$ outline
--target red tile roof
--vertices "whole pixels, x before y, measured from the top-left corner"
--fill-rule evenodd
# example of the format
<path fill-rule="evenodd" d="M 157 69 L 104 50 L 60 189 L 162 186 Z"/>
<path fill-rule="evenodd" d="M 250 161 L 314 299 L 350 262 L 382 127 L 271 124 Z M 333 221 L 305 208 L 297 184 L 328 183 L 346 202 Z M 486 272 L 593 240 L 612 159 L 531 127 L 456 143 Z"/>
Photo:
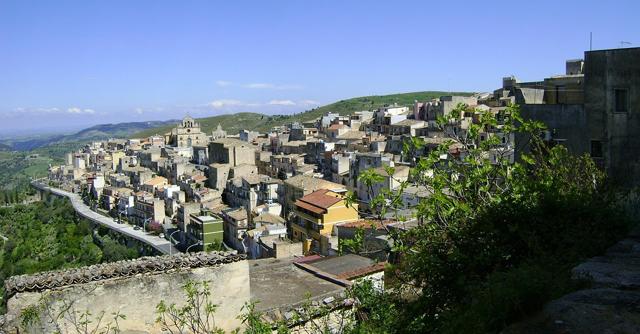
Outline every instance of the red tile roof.
<path fill-rule="evenodd" d="M 339 225 L 340 227 L 353 228 L 359 228 L 359 227 L 367 229 L 372 228 L 372 227 L 378 230 L 380 230 L 384 229 L 384 226 L 394 223 L 398 222 L 397 221 L 388 219 L 381 222 L 379 221 L 375 221 L 364 219 L 363 219 L 353 222 L 343 223 Z"/>
<path fill-rule="evenodd" d="M 342 279 L 351 280 L 371 274 L 382 271 L 384 270 L 386 262 L 379 262 L 369 267 L 359 268 L 354 270 L 341 273 L 335 276 Z"/>
<path fill-rule="evenodd" d="M 201 182 L 206 180 L 207 178 L 206 176 L 200 175 L 195 175 L 190 178 L 196 182 Z"/>
<path fill-rule="evenodd" d="M 326 212 L 326 210 L 307 203 L 299 200 L 298 199 L 295 203 L 296 206 L 310 211 L 318 214 L 322 214 Z"/>
<path fill-rule="evenodd" d="M 309 194 L 299 199 L 299 201 L 304 202 L 323 209 L 327 209 L 335 204 L 339 202 L 343 199 L 340 195 L 336 196 L 328 195 L 329 192 L 334 193 L 327 189 L 320 189 Z"/>

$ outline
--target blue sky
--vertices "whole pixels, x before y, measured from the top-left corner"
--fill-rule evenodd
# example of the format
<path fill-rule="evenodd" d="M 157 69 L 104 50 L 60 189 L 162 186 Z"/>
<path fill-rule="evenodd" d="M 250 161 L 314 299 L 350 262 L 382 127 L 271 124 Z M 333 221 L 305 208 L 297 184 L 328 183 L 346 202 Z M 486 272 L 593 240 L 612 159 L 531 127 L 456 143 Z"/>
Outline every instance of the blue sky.
<path fill-rule="evenodd" d="M 490 91 L 500 86 L 502 76 L 513 74 L 524 80 L 534 80 L 563 72 L 565 59 L 580 58 L 589 46 L 589 32 L 593 32 L 593 49 L 616 48 L 624 40 L 640 47 L 639 1 L 506 1 L 502 2 L 438 1 L 120 1 L 0 1 L 0 134 L 57 129 L 70 130 L 101 123 L 179 118 L 187 112 L 198 117 L 240 111 L 287 113 L 303 111 L 316 105 L 356 96 L 425 90 Z"/>

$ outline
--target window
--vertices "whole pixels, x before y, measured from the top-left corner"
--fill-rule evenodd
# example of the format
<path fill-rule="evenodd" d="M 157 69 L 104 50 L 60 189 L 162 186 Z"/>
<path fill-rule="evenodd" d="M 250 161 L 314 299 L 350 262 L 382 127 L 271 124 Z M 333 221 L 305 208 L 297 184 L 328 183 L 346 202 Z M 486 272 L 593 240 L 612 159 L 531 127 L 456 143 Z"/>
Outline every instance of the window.
<path fill-rule="evenodd" d="M 602 158 L 603 156 L 602 141 L 598 140 L 591 140 L 591 149 L 590 153 L 591 157 L 596 158 Z"/>
<path fill-rule="evenodd" d="M 615 89 L 614 92 L 614 100 L 615 104 L 614 109 L 615 112 L 628 112 L 628 89 Z"/>

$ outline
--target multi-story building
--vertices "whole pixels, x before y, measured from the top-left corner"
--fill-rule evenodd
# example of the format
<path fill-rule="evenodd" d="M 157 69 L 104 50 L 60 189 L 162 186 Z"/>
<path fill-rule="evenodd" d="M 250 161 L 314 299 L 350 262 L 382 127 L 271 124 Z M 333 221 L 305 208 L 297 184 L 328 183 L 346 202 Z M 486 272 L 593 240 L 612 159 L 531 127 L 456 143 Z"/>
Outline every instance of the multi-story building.
<path fill-rule="evenodd" d="M 224 223 L 223 229 L 224 231 L 224 240 L 227 245 L 241 252 L 247 252 L 242 242 L 244 237 L 244 233 L 250 228 L 246 209 L 241 208 L 223 211 Z"/>
<path fill-rule="evenodd" d="M 297 122 L 290 125 L 290 140 L 295 141 L 304 141 L 308 139 L 312 138 L 318 134 L 318 129 L 314 127 L 306 127 L 302 124 Z"/>
<path fill-rule="evenodd" d="M 304 156 L 296 154 L 279 154 L 277 155 L 271 155 L 270 160 L 271 167 L 269 173 L 270 176 L 276 178 L 285 178 L 293 176 L 301 173 L 301 171 L 305 164 L 304 161 Z"/>
<path fill-rule="evenodd" d="M 362 206 L 367 206 L 373 197 L 374 198 L 384 191 L 382 190 L 393 191 L 399 188 L 402 183 L 408 181 L 409 171 L 409 167 L 405 166 L 395 166 L 388 170 L 384 167 L 379 167 L 374 169 L 374 172 L 382 177 L 383 181 L 375 184 L 373 184 L 370 188 L 357 178 L 356 181 L 357 187 L 354 192 Z M 392 171 L 392 175 L 388 173 Z"/>
<path fill-rule="evenodd" d="M 178 226 L 182 231 L 186 233 L 186 228 L 189 224 L 192 215 L 200 215 L 201 209 L 201 204 L 193 202 L 185 202 L 179 204 L 178 209 L 177 216 L 178 222 Z"/>
<path fill-rule="evenodd" d="M 294 221 L 291 225 L 291 232 L 293 240 L 303 241 L 306 245 L 304 248 L 305 252 L 314 252 L 325 255 L 329 255 L 331 247 L 336 245 L 331 245 L 330 239 L 334 231 L 334 226 L 337 224 L 357 221 L 359 217 L 357 209 L 357 204 L 347 206 L 344 199 L 344 194 L 339 193 L 326 189 L 320 189 L 300 198 L 295 202 Z"/>
<path fill-rule="evenodd" d="M 514 78 L 506 78 L 503 82 L 503 87 L 495 92 L 494 101 L 504 97 L 520 104 L 522 117 L 538 120 L 546 124 L 548 129 L 547 140 L 564 145 L 574 154 L 588 154 L 605 170 L 615 183 L 633 187 L 640 184 L 640 161 L 629 157 L 640 151 L 640 119 L 637 115 L 640 109 L 640 48 L 632 48 L 586 51 L 583 60 L 570 60 L 566 62 L 566 71 L 564 75 L 551 77 L 539 82 L 523 83 Z"/>
<path fill-rule="evenodd" d="M 219 216 L 214 214 L 208 215 L 196 215 L 192 214 L 186 229 L 186 239 L 189 246 L 193 245 L 192 250 L 207 250 L 210 245 L 219 244 L 223 243 L 223 219 Z"/>
<path fill-rule="evenodd" d="M 388 134 L 389 132 L 390 126 L 399 122 L 406 119 L 410 112 L 408 107 L 403 107 L 395 105 L 381 108 L 375 111 L 374 116 L 371 123 L 368 126 L 368 130 L 384 134 Z"/>
<path fill-rule="evenodd" d="M 122 214 L 126 215 L 129 213 L 124 210 L 119 210 L 119 206 L 120 198 L 126 198 L 128 203 L 129 196 L 131 196 L 132 190 L 128 188 L 121 188 L 110 186 L 106 186 L 103 190 L 101 198 L 101 207 L 111 213 L 117 215 Z M 125 211 L 123 213 L 118 211 Z"/>
<path fill-rule="evenodd" d="M 385 166 L 394 166 L 392 156 L 381 153 L 361 153 L 359 151 L 351 161 L 351 165 L 349 171 L 350 173 L 348 185 L 351 189 L 357 187 L 357 180 L 359 175 L 366 170 Z"/>
<path fill-rule="evenodd" d="M 168 185 L 168 180 L 160 175 L 146 181 L 141 185 L 140 190 L 148 192 L 153 194 L 159 189 L 164 188 L 164 186 Z"/>
<path fill-rule="evenodd" d="M 239 132 L 239 136 L 240 140 L 247 142 L 251 142 L 260 136 L 260 133 L 253 131 L 243 129 Z"/>
<path fill-rule="evenodd" d="M 419 120 L 435 122 L 437 118 L 448 115 L 460 103 L 470 106 L 474 106 L 478 104 L 478 101 L 476 97 L 459 96 L 442 96 L 438 99 L 436 99 L 426 102 L 415 102 L 413 112 L 415 120 Z"/>
<path fill-rule="evenodd" d="M 351 160 L 354 159 L 355 153 L 353 152 L 333 152 L 331 159 L 331 166 L 329 170 L 325 171 L 325 176 L 330 175 L 331 181 L 337 183 L 345 185 L 348 183 L 350 170 Z"/>
<path fill-rule="evenodd" d="M 317 165 L 320 170 L 326 170 L 327 165 L 328 163 L 327 159 L 335 149 L 336 144 L 333 142 L 327 142 L 321 139 L 316 139 L 314 140 L 308 140 L 306 146 L 305 163 L 309 164 L 313 164 Z"/>
<path fill-rule="evenodd" d="M 307 175 L 298 175 L 287 179 L 278 187 L 278 201 L 283 207 L 283 217 L 287 219 L 295 206 L 296 200 L 317 190 L 322 189 L 328 189 L 337 192 L 347 192 L 345 186 L 319 178 Z"/>
<path fill-rule="evenodd" d="M 282 181 L 274 179 L 266 175 L 254 174 L 234 178 L 227 183 L 224 194 L 225 202 L 231 207 L 243 207 L 252 213 L 257 206 L 273 201 L 277 199 L 277 192 L 278 186 Z"/>
<path fill-rule="evenodd" d="M 137 225 L 144 226 L 152 222 L 163 223 L 166 216 L 165 211 L 164 201 L 158 198 L 155 198 L 152 193 L 140 192 L 136 194 L 135 198 L 133 214 L 131 215 L 130 220 Z"/>
<path fill-rule="evenodd" d="M 221 138 L 214 141 L 209 144 L 209 163 L 228 164 L 233 167 L 238 165 L 245 164 L 255 165 L 255 147 L 247 142 L 231 138 Z"/>

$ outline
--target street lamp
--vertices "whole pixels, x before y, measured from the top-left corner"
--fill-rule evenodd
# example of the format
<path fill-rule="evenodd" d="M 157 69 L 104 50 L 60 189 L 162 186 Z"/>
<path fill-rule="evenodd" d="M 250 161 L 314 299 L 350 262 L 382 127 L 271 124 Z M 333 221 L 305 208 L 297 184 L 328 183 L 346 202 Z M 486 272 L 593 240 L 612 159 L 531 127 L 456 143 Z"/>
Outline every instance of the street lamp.
<path fill-rule="evenodd" d="M 121 218 L 122 214 L 126 212 L 126 208 L 125 210 L 118 211 L 118 223 L 121 224 L 122 224 L 122 220 Z"/>
<path fill-rule="evenodd" d="M 180 232 L 179 228 L 178 230 L 177 228 L 176 231 L 172 232 L 169 236 L 170 245 L 169 249 L 169 253 L 171 253 L 168 255 L 172 255 L 171 252 L 172 254 L 173 242 L 173 234 L 177 233 L 175 232 Z"/>
<path fill-rule="evenodd" d="M 148 217 L 150 218 L 146 218 L 143 222 L 143 232 L 144 232 L 148 231 L 146 229 L 146 225 L 148 225 L 148 224 L 152 219 L 152 217 Z"/>
<path fill-rule="evenodd" d="M 199 245 L 200 245 L 203 243 L 200 241 L 196 243 L 191 245 L 186 249 L 185 253 L 189 253 L 189 249 L 194 246 Z"/>

